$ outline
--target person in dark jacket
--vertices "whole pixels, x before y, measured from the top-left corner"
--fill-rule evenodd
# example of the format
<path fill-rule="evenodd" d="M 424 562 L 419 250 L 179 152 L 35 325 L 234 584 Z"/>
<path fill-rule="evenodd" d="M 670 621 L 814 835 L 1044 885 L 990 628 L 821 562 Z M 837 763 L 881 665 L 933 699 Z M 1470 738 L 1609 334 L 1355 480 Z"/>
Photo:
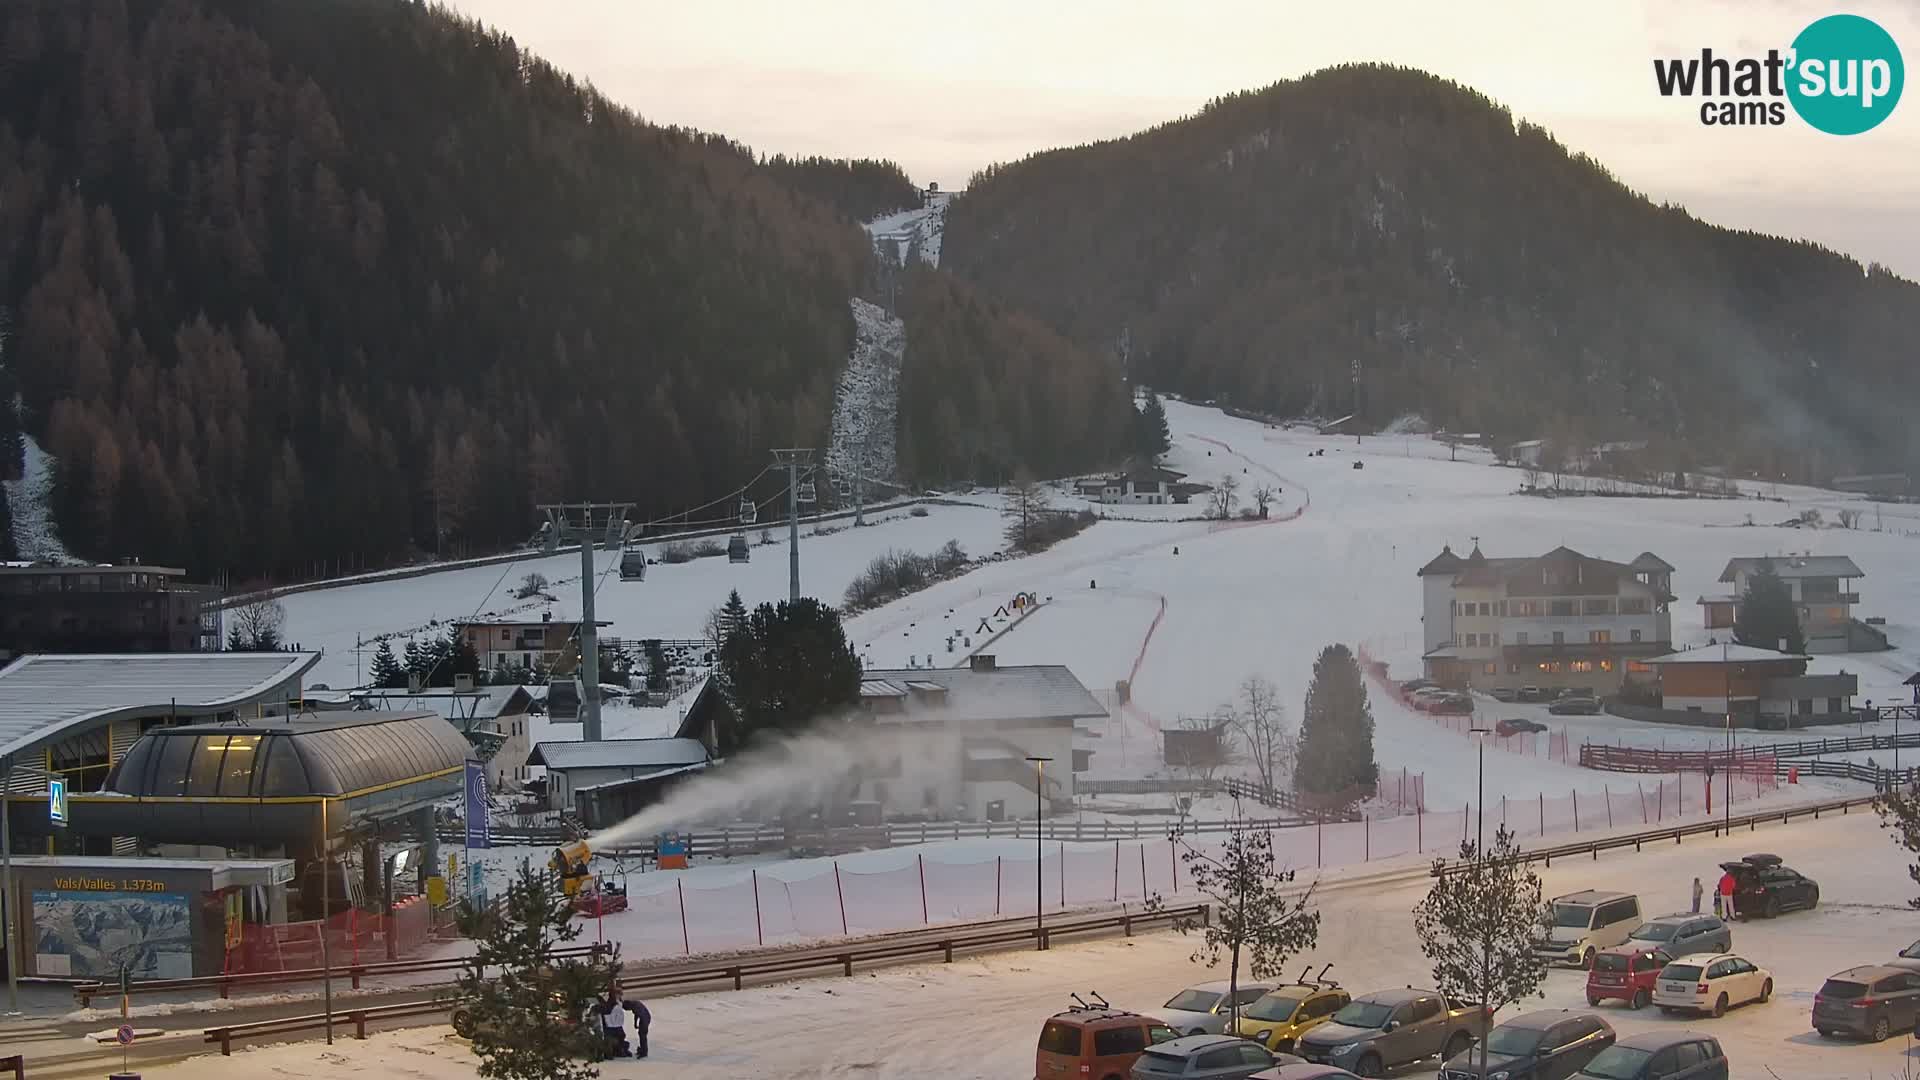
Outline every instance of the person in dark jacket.
<path fill-rule="evenodd" d="M 634 1012 L 633 1003 L 624 1002 L 621 988 L 615 985 L 593 1005 L 592 1012 L 603 1039 L 603 1051 L 606 1057 L 628 1057 L 633 1055 L 628 1046 L 624 1013 Z M 646 1014 L 643 1006 L 636 1016 L 639 1032 L 639 1056 L 645 1056 L 645 1035 Z"/>
<path fill-rule="evenodd" d="M 633 1016 L 635 1025 L 636 1043 L 633 1053 L 634 1058 L 647 1058 L 649 1050 L 648 1036 L 651 1020 L 650 1010 L 640 1001 L 634 1000 L 627 1003 L 628 1010 Z"/>

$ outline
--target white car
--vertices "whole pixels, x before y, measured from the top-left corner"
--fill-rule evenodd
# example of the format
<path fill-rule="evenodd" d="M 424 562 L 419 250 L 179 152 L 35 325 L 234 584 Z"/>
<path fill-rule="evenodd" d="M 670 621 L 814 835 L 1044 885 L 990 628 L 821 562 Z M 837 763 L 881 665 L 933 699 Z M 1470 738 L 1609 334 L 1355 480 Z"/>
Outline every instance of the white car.
<path fill-rule="evenodd" d="M 1194 985 L 1178 993 L 1161 1008 L 1151 1010 L 1151 1014 L 1183 1035 L 1224 1033 L 1228 1012 L 1244 1009 L 1273 989 L 1272 983 L 1238 983 L 1231 1003 L 1228 996 L 1229 983 L 1225 980 Z"/>
<path fill-rule="evenodd" d="M 1682 957 L 1667 965 L 1658 975 L 1652 997 L 1652 1002 L 1667 1012 L 1689 1011 L 1721 1016 L 1728 1008 L 1751 1002 L 1766 1003 L 1774 992 L 1771 973 L 1736 955 L 1725 953 L 1701 953 Z"/>

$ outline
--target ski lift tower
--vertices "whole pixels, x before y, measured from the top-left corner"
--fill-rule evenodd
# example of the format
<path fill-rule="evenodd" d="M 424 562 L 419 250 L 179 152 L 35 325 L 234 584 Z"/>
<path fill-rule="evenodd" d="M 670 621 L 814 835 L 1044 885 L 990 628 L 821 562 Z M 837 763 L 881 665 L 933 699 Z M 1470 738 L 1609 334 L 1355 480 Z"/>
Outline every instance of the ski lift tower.
<path fill-rule="evenodd" d="M 789 525 L 790 601 L 800 599 L 799 540 L 798 516 L 803 472 L 811 473 L 814 450 L 809 448 L 772 449 L 774 464 L 787 470 L 788 476 L 787 494 Z M 815 501 L 810 490 L 806 502 Z M 812 483 L 810 479 L 805 482 L 811 490 Z"/>
<path fill-rule="evenodd" d="M 581 661 L 581 711 L 584 741 L 601 741 L 602 734 L 599 683 L 597 630 L 594 607 L 596 579 L 593 551 L 597 538 L 618 557 L 628 528 L 627 515 L 632 503 L 576 503 L 572 504 L 543 504 L 537 508 L 547 515 L 546 544 L 551 551 L 567 541 L 578 542 L 581 559 L 581 616 L 579 634 Z"/>

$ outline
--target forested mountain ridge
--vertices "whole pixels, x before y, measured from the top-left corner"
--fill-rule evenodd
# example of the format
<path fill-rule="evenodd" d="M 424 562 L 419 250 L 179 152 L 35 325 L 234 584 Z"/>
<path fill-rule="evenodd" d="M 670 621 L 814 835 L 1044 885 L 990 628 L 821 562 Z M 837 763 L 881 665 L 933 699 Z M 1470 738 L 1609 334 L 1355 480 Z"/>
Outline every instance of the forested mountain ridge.
<path fill-rule="evenodd" d="M 754 475 L 770 445 L 818 444 L 853 333 L 847 303 L 867 272 L 869 242 L 841 213 L 780 183 L 743 148 L 714 137 L 651 126 L 495 33 L 438 9 L 392 0 L 165 0 L 75 4 L 45 0 L 7 5 L 0 30 L 0 305 L 17 315 L 7 364 L 24 397 L 27 429 L 61 460 L 56 514 L 71 547 L 95 555 L 127 553 L 240 576 L 304 570 L 319 561 L 381 563 L 413 550 L 501 544 L 532 532 L 531 502 L 562 497 L 632 498 L 647 516 L 703 502 Z"/>
<path fill-rule="evenodd" d="M 1920 446 L 1905 420 L 1920 403 L 1910 364 L 1920 310 L 1920 286 L 1815 246 L 1713 227 L 1629 191 L 1599 166 L 1474 92 L 1418 71 L 1356 64 L 1218 100 L 1198 114 L 1130 137 L 1043 153 L 980 173 L 949 209 L 942 268 L 1035 313 L 1085 346 L 1123 356 L 1133 380 L 1276 412 L 1358 413 L 1376 423 L 1413 410 L 1445 425 L 1519 439 L 1553 432 L 1573 442 L 1653 435 L 1676 455 L 1804 475 L 1901 461 L 1920 466 Z"/>

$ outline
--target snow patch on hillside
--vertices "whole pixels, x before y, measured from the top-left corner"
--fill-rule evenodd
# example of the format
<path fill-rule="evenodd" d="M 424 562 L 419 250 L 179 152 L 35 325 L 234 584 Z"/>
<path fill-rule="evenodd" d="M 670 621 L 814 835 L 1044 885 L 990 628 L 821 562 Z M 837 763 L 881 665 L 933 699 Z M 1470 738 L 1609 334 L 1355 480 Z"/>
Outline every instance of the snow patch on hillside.
<path fill-rule="evenodd" d="M 832 424 L 832 438 L 827 460 L 830 471 L 837 477 L 890 481 L 896 477 L 895 441 L 899 377 L 905 346 L 905 324 L 879 306 L 857 297 L 849 302 L 856 322 L 856 342 L 837 388 Z"/>
<path fill-rule="evenodd" d="M 35 438 L 22 434 L 22 474 L 19 479 L 3 482 L 12 520 L 12 538 L 18 559 L 70 564 L 80 562 L 64 546 L 57 534 L 50 511 L 50 499 L 53 489 L 56 460 L 39 446 Z"/>
<path fill-rule="evenodd" d="M 869 221 L 866 226 L 877 248 L 900 263 L 905 264 L 916 255 L 929 265 L 938 266 L 941 252 L 945 217 L 951 193 L 930 193 L 925 206 L 888 215 Z"/>

